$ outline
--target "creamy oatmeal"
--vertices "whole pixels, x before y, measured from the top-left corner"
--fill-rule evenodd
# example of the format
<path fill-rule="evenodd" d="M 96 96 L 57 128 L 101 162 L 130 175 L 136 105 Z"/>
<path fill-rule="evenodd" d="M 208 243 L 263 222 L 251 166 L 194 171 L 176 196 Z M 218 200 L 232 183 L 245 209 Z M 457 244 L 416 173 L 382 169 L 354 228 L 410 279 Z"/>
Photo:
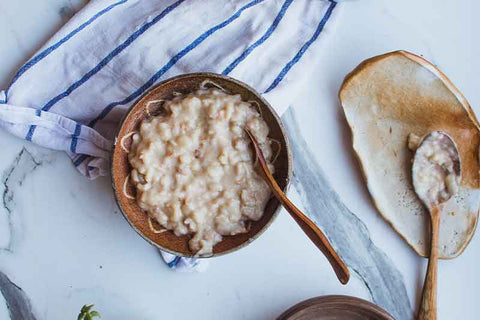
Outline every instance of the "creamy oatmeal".
<path fill-rule="evenodd" d="M 163 104 L 166 115 L 149 117 L 140 124 L 139 131 L 133 135 L 129 156 L 129 161 L 133 168 L 131 178 L 137 189 L 136 199 L 140 207 L 163 227 L 174 232 L 177 236 L 192 235 L 189 245 L 190 249 L 198 254 L 210 254 L 215 244 L 222 240 L 222 236 L 248 232 L 248 220 L 260 220 L 270 195 L 269 187 L 254 170 L 254 157 L 249 147 L 250 141 L 244 130 L 246 126 L 254 133 L 260 143 L 266 159 L 270 162 L 272 155 L 271 141 L 268 137 L 269 129 L 254 106 L 247 102 L 242 101 L 240 95 L 231 95 L 216 89 L 203 90 L 184 96 L 179 96 Z"/>
<path fill-rule="evenodd" d="M 419 146 L 420 140 L 416 139 L 418 149 L 415 156 L 415 164 L 413 169 L 415 189 L 419 195 L 424 197 L 427 203 L 438 204 L 450 199 L 458 191 L 459 179 L 459 168 L 455 168 L 458 158 L 455 146 L 447 136 L 438 132 L 433 132 Z"/>
<path fill-rule="evenodd" d="M 408 137 L 408 148 L 412 151 L 416 151 L 416 150 L 419 146 L 422 140 L 419 136 L 413 133 L 410 133 Z"/>

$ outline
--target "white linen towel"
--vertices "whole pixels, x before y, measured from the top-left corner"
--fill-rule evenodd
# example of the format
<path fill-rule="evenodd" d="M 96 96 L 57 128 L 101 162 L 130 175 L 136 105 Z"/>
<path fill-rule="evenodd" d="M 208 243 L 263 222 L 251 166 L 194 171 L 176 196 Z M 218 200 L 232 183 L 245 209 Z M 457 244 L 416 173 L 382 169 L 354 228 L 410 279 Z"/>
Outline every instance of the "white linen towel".
<path fill-rule="evenodd" d="M 263 94 L 280 115 L 285 110 L 299 89 L 306 85 L 324 38 L 331 32 L 326 24 L 336 13 L 336 1 L 323 0 L 170 0 L 166 1 L 144 0 L 92 0 L 40 49 L 16 74 L 7 88 L 0 92 L 0 126 L 15 135 L 45 147 L 66 152 L 80 172 L 91 179 L 108 174 L 109 158 L 117 125 L 132 103 L 155 83 L 182 73 L 205 71 L 220 73 L 236 78 L 250 85 Z M 188 268 L 199 264 L 163 255 L 170 267 L 180 269 L 182 265 Z"/>

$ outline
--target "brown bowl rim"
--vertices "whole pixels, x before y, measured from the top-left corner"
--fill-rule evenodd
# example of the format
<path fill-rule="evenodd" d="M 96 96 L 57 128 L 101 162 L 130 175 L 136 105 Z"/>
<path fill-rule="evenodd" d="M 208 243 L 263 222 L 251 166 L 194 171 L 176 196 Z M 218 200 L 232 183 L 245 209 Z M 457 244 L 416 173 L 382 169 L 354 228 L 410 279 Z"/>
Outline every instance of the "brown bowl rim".
<path fill-rule="evenodd" d="M 111 183 L 113 190 L 115 201 L 123 216 L 127 221 L 131 228 L 145 240 L 156 248 L 174 255 L 189 258 L 195 257 L 202 258 L 210 258 L 225 255 L 236 251 L 247 246 L 263 234 L 270 226 L 277 217 L 282 207 L 279 201 L 271 217 L 259 231 L 253 235 L 246 241 L 237 246 L 221 252 L 198 256 L 194 254 L 190 255 L 180 252 L 175 251 L 160 245 L 141 232 L 130 219 L 120 203 L 117 193 L 118 191 L 115 184 L 114 156 L 118 143 L 118 137 L 129 115 L 139 102 L 159 87 L 171 82 L 193 77 L 219 78 L 223 80 L 231 82 L 246 89 L 266 106 L 279 126 L 282 136 L 285 141 L 287 156 L 287 174 L 285 187 L 283 189 L 284 194 L 288 191 L 293 175 L 293 157 L 290 143 L 286 129 L 280 117 L 267 100 L 258 92 L 246 83 L 225 75 L 209 72 L 196 72 L 177 75 L 160 82 L 153 86 L 136 99 L 134 103 L 128 108 L 118 126 L 114 138 L 114 145 L 110 161 Z"/>
<path fill-rule="evenodd" d="M 325 295 L 311 298 L 300 302 L 292 306 L 283 312 L 276 320 L 287 320 L 301 312 L 317 304 L 323 305 L 324 308 L 340 308 L 344 309 L 352 308 L 357 310 L 361 310 L 368 313 L 366 316 L 375 316 L 379 320 L 396 320 L 387 311 L 372 302 L 354 296 L 340 295 Z"/>

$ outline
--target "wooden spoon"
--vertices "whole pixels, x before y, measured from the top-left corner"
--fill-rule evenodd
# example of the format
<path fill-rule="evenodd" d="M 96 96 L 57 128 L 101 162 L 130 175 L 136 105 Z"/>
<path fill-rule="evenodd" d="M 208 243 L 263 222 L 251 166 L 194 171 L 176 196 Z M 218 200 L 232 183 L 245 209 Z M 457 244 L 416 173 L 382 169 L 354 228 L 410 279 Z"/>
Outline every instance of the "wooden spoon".
<path fill-rule="evenodd" d="M 346 284 L 349 280 L 349 270 L 330 244 L 326 237 L 320 229 L 305 215 L 289 200 L 278 185 L 270 172 L 258 142 L 254 135 L 247 129 L 245 129 L 254 146 L 255 152 L 261 166 L 263 175 L 262 176 L 271 189 L 271 191 L 311 240 L 322 252 L 327 258 L 335 272 L 339 280 L 342 284 Z"/>
<path fill-rule="evenodd" d="M 419 320 L 433 320 L 437 319 L 437 270 L 438 252 L 440 217 L 442 205 L 456 194 L 456 188 L 454 188 L 446 182 L 447 178 L 454 179 L 457 186 L 460 182 L 460 161 L 457 147 L 452 139 L 445 132 L 435 131 L 425 136 L 421 142 L 415 154 L 412 170 L 412 174 L 414 189 L 418 196 L 429 210 L 431 219 L 431 247 L 429 260 L 418 317 Z M 447 160 L 438 160 L 442 153 Z M 430 178 L 439 176 L 440 180 Z"/>

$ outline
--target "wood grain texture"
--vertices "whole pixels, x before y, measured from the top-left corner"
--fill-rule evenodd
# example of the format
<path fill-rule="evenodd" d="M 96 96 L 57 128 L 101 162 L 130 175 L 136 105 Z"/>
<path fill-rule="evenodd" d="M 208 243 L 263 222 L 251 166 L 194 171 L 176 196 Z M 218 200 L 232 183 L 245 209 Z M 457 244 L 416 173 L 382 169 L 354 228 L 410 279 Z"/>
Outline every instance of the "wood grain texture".
<path fill-rule="evenodd" d="M 349 270 L 333 248 L 321 230 L 288 199 L 276 182 L 269 170 L 267 163 L 264 157 L 259 143 L 254 135 L 247 129 L 245 129 L 253 144 L 257 158 L 259 160 L 261 175 L 269 186 L 271 191 L 310 239 L 321 251 L 326 257 L 336 274 L 339 281 L 343 284 L 348 283 L 350 277 Z"/>
<path fill-rule="evenodd" d="M 439 242 L 440 214 L 440 209 L 435 205 L 431 210 L 430 214 L 431 218 L 431 248 L 428 266 L 425 280 L 419 312 L 418 320 L 437 320 L 437 281 L 438 259 L 439 252 L 438 248 Z"/>
<path fill-rule="evenodd" d="M 277 320 L 396 320 L 384 310 L 377 306 L 367 301 L 354 297 L 335 295 L 330 296 L 325 296 L 314 298 L 301 302 L 284 312 Z"/>

